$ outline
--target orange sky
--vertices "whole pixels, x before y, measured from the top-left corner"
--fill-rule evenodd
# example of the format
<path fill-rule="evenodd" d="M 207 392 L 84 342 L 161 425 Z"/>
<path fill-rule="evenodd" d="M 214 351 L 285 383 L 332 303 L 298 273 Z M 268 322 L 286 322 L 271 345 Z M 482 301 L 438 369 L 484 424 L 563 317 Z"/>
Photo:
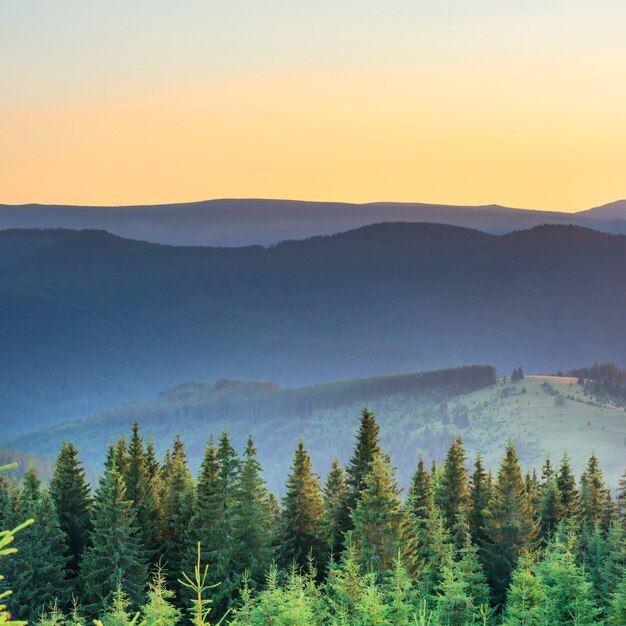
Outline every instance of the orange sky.
<path fill-rule="evenodd" d="M 338 36 L 309 36 L 327 57 L 305 50 L 287 60 L 271 47 L 272 28 L 248 51 L 189 49 L 175 52 L 180 58 L 137 60 L 143 48 L 126 50 L 128 33 L 122 33 L 105 55 L 105 41 L 94 44 L 101 54 L 84 61 L 80 55 L 91 50 L 89 38 L 62 49 L 20 50 L 18 13 L 2 16 L 0 8 L 1 55 L 10 62 L 0 69 L 5 97 L 0 98 L 0 203 L 124 204 L 177 202 L 222 197 L 265 197 L 363 202 L 383 200 L 476 204 L 496 203 L 527 208 L 576 211 L 626 197 L 626 43 L 601 44 L 602 27 L 615 28 L 608 13 L 591 30 L 593 45 L 585 40 L 584 12 L 577 15 L 574 35 L 553 32 L 560 14 L 531 20 L 511 34 L 516 46 L 496 32 L 504 17 L 480 19 L 471 33 L 472 17 L 450 23 L 438 14 L 426 41 L 412 43 L 410 28 L 400 49 L 371 50 L 372 42 L 365 37 L 346 42 Z M 189 69 L 190 58 L 221 61 L 223 55 L 233 65 L 213 71 L 206 64 Z M 134 28 L 155 47 L 168 29 L 153 33 L 139 20 Z M 451 51 L 446 49 L 432 31 L 437 25 L 450 39 Z M 394 21 L 380 35 L 393 49 Z M 276 27 L 276 37 L 285 36 L 286 28 Z M 253 62 L 256 54 L 267 54 L 262 62 Z M 45 70 L 47 56 L 53 55 L 48 74 Z M 240 36 L 254 32 L 254 22 Z"/>

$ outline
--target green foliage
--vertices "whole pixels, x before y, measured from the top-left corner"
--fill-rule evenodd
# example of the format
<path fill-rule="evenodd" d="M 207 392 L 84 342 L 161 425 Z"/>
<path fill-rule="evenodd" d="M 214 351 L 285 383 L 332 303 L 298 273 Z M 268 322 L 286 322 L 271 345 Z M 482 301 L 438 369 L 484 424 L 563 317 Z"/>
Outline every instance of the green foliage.
<path fill-rule="evenodd" d="M 50 483 L 50 491 L 58 516 L 60 528 L 64 532 L 68 551 L 67 576 L 72 579 L 77 579 L 80 561 L 84 551 L 88 544 L 91 527 L 91 513 L 92 503 L 91 492 L 85 476 L 85 472 L 78 458 L 78 452 L 72 443 L 63 442 Z"/>
<path fill-rule="evenodd" d="M 142 619 L 139 626 L 174 626 L 182 620 L 182 614 L 180 610 L 173 605 L 174 592 L 166 588 L 166 577 L 164 576 L 162 568 L 158 566 L 148 587 L 147 600 L 141 609 Z"/>
<path fill-rule="evenodd" d="M 126 497 L 125 485 L 121 475 L 114 464 L 105 471 L 95 498 L 91 544 L 85 552 L 81 568 L 81 588 L 85 593 L 80 599 L 89 615 L 96 615 L 108 606 L 115 596 L 119 601 L 122 592 L 135 607 L 141 605 L 146 579 L 146 566 L 142 558 L 144 551 L 136 525 L 136 519 L 132 504 Z"/>
<path fill-rule="evenodd" d="M 361 411 L 360 423 L 353 454 L 346 469 L 346 489 L 341 520 L 341 530 L 345 533 L 353 528 L 353 522 L 351 514 L 355 507 L 365 486 L 365 480 L 370 471 L 370 465 L 374 459 L 381 451 L 379 444 L 379 426 L 373 413 L 366 408 Z"/>
<path fill-rule="evenodd" d="M 468 503 L 468 493 L 467 470 L 465 466 L 466 456 L 460 437 L 457 437 L 450 446 L 446 458 L 440 483 L 435 494 L 435 501 L 443 513 L 445 526 L 451 532 L 457 521 L 457 515 L 465 513 Z"/>
<path fill-rule="evenodd" d="M 343 547 L 343 535 L 341 527 L 341 518 L 343 511 L 343 505 L 346 495 L 345 474 L 337 459 L 333 459 L 331 467 L 324 485 L 323 492 L 324 511 L 323 518 L 324 526 L 328 541 L 329 546 L 332 554 L 340 554 Z"/>
<path fill-rule="evenodd" d="M 16 544 L 20 551 L 19 561 L 12 560 L 7 577 L 14 590 L 7 603 L 12 613 L 31 620 L 49 605 L 57 604 L 64 608 L 69 604 L 69 587 L 67 582 L 65 569 L 67 564 L 65 536 L 60 527 L 55 507 L 49 491 L 41 489 L 34 469 L 30 468 L 25 477 L 17 514 L 22 519 L 32 518 L 37 522 L 18 536 Z"/>
<path fill-rule="evenodd" d="M 357 559 L 365 571 L 384 572 L 391 568 L 394 560 L 400 553 L 406 563 L 414 560 L 413 547 L 410 537 L 408 519 L 404 508 L 399 498 L 399 492 L 389 457 L 383 454 L 377 454 L 371 463 L 369 473 L 366 477 L 363 491 L 352 512 L 352 538 L 356 551 Z"/>
<path fill-rule="evenodd" d="M 548 547 L 545 557 L 537 567 L 537 571 L 542 581 L 542 587 L 545 593 L 545 599 L 543 606 L 546 622 L 551 626 L 569 626 L 573 624 L 577 626 L 594 626 L 599 613 L 593 602 L 592 595 L 592 586 L 582 569 L 576 565 L 575 556 L 572 550 L 573 543 L 571 539 L 565 544 L 559 539 L 555 539 Z"/>
<path fill-rule="evenodd" d="M 288 566 L 293 562 L 300 567 L 306 567 L 310 555 L 319 567 L 325 564 L 328 553 L 328 547 L 323 521 L 323 503 L 317 475 L 313 473 L 309 454 L 304 448 L 304 443 L 300 441 L 294 455 L 291 472 L 287 480 L 282 512 L 279 556 L 281 564 Z"/>
<path fill-rule="evenodd" d="M 503 603 L 511 575 L 521 551 L 525 548 L 532 549 L 535 545 L 537 534 L 537 527 L 529 502 L 514 446 L 509 442 L 506 449 L 505 456 L 499 469 L 490 503 L 486 525 L 487 543 L 485 547 L 485 555 L 488 576 L 493 590 L 493 598 L 497 604 Z"/>

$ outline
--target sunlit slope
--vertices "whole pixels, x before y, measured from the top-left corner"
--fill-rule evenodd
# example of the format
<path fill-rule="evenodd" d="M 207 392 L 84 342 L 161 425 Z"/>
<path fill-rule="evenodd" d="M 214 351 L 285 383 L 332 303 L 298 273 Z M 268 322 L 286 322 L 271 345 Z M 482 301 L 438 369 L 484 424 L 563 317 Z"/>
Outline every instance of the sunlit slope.
<path fill-rule="evenodd" d="M 602 405 L 585 395 L 575 379 L 544 376 L 528 376 L 520 382 L 501 381 L 496 385 L 455 398 L 455 404 L 466 406 L 471 423 L 464 436 L 468 449 L 481 451 L 490 467 L 495 467 L 502 450 L 503 442 L 510 438 L 514 441 L 525 465 L 539 468 L 548 452 L 554 461 L 558 461 L 566 450 L 578 475 L 589 456 L 594 451 L 599 458 L 607 479 L 614 486 L 626 467 L 626 413 L 623 408 L 607 404 Z"/>
<path fill-rule="evenodd" d="M 483 365 L 452 370 L 347 381 L 294 389 L 280 387 L 276 384 L 221 380 L 216 383 L 191 382 L 166 390 L 150 401 L 128 405 L 82 420 L 64 423 L 19 436 L 9 442 L 14 448 L 44 455 L 55 455 L 62 440 L 71 440 L 78 446 L 91 473 L 98 474 L 107 444 L 129 430 L 133 420 L 140 420 L 143 432 L 152 436 L 161 455 L 179 432 L 186 444 L 191 466 L 197 471 L 207 440 L 227 430 L 237 448 L 242 449 L 249 433 L 254 437 L 269 485 L 279 492 L 289 469 L 290 454 L 301 436 L 311 452 L 315 469 L 324 477 L 334 456 L 347 463 L 351 454 L 360 411 L 366 406 L 378 415 L 384 449 L 391 454 L 402 485 L 407 485 L 420 453 L 427 461 L 443 459 L 452 438 L 461 435 L 471 462 L 479 450 L 495 472 L 506 440 L 513 439 L 525 468 L 540 468 L 548 452 L 556 463 L 566 450 L 578 474 L 593 451 L 598 455 L 609 483 L 615 486 L 626 465 L 626 413 L 623 408 L 599 403 L 584 393 L 575 380 L 546 377 L 528 377 L 517 383 L 500 379 L 494 384 L 493 369 Z"/>

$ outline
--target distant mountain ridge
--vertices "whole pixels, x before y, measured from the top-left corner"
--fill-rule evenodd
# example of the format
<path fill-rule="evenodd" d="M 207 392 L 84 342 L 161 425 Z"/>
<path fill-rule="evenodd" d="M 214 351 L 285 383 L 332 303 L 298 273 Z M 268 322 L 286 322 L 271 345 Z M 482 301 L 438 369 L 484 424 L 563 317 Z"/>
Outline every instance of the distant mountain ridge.
<path fill-rule="evenodd" d="M 23 428 L 79 417 L 152 395 L 184 381 L 220 379 L 273 380 L 283 385 L 300 386 L 335 380 L 452 367 L 475 362 L 492 363 L 504 374 L 521 363 L 530 370 L 548 372 L 594 362 L 626 363 L 626 238 L 573 226 L 543 226 L 499 236 L 453 226 L 418 223 L 382 223 L 342 233 L 275 245 L 237 248 L 175 247 L 125 239 L 101 231 L 17 230 L 0 232 L 0 353 L 0 419 Z"/>
<path fill-rule="evenodd" d="M 390 222 L 433 222 L 478 229 L 493 234 L 502 234 L 543 224 L 576 224 L 607 232 L 626 234 L 626 210 L 621 201 L 575 214 L 510 208 L 497 205 L 461 206 L 437 204 L 380 202 L 361 204 L 262 199 L 220 199 L 176 204 L 111 207 L 56 205 L 0 205 L 0 229 L 27 228 L 103 229 L 122 237 L 174 245 L 220 246 L 268 245 L 289 239 L 304 239 L 312 236 L 334 234 L 373 223 Z"/>

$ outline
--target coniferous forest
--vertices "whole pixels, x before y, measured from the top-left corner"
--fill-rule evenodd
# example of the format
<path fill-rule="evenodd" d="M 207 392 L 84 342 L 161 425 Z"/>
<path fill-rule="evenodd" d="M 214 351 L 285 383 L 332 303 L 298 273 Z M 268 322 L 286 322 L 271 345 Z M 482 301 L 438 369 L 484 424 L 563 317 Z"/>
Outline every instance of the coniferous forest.
<path fill-rule="evenodd" d="M 104 470 L 94 491 L 87 482 L 77 448 L 64 442 L 49 484 L 44 486 L 31 466 L 19 482 L 4 476 L 0 482 L 0 518 L 4 531 L 0 543 L 4 611 L 0 623 L 73 626 L 95 623 L 105 626 L 190 624 L 275 625 L 467 626 L 471 624 L 517 626 L 626 625 L 626 472 L 617 491 L 611 491 L 602 477 L 601 460 L 592 454 L 582 475 L 575 478 L 568 457 L 546 460 L 540 472 L 524 472 L 512 443 L 506 446 L 497 472 L 485 468 L 480 456 L 468 460 L 460 437 L 452 441 L 443 465 L 418 457 L 407 496 L 400 494 L 392 461 L 380 446 L 376 416 L 363 409 L 351 459 L 345 467 L 334 461 L 323 484 L 314 472 L 304 441 L 293 452 L 290 472 L 280 499 L 266 488 L 252 437 L 241 453 L 232 446 L 227 433 L 207 443 L 200 474 L 195 478 L 188 469 L 184 442 L 178 437 L 162 460 L 157 459 L 152 441 L 144 439 L 136 422 L 130 436 L 109 447 Z"/>

